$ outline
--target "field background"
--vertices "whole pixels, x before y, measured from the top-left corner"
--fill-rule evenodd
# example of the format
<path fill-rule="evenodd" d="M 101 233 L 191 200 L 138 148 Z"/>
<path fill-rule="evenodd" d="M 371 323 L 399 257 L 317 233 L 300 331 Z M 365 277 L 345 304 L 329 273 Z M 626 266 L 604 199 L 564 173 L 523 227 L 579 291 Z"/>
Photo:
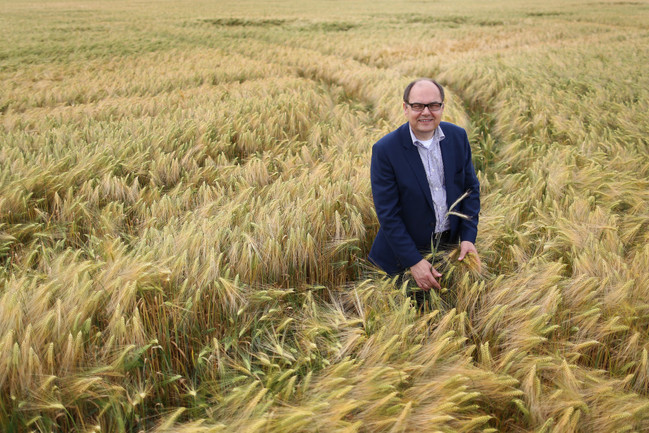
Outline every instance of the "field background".
<path fill-rule="evenodd" d="M 4 431 L 351 432 L 405 431 L 611 432 L 649 431 L 649 117 L 649 4 L 645 1 L 280 1 L 0 1 L 0 304 L 0 430 Z M 437 77 L 449 93 L 445 117 L 469 130 L 482 189 L 483 207 L 477 244 L 484 265 L 481 274 L 469 263 L 444 262 L 444 287 L 431 311 L 417 315 L 403 292 L 368 266 L 365 258 L 378 227 L 369 186 L 369 152 L 374 141 L 404 121 L 399 100 L 404 86 L 419 75 Z"/>

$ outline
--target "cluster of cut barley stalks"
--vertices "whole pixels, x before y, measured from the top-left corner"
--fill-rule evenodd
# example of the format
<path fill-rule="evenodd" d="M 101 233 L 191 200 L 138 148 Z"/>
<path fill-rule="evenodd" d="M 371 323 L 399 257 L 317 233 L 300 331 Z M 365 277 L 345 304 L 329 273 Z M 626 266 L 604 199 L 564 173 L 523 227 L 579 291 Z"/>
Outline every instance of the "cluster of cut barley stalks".
<path fill-rule="evenodd" d="M 649 102 L 647 3 L 556 4 L 530 2 L 527 10 L 506 3 L 470 5 L 350 2 L 341 16 L 321 2 L 301 2 L 269 12 L 262 3 L 215 5 L 101 3 L 0 2 L 6 12 L 0 22 L 7 29 L 0 50 L 0 431 L 271 431 L 614 432 L 649 430 L 649 120 Z M 378 227 L 368 183 L 371 144 L 403 121 L 399 97 L 405 84 L 417 76 L 434 76 L 448 87 L 446 118 L 468 129 L 481 182 L 483 206 L 478 243 L 484 271 L 451 255 L 440 262 L 445 290 L 435 295 L 434 310 L 416 313 L 402 288 L 383 278 L 364 260 Z"/>

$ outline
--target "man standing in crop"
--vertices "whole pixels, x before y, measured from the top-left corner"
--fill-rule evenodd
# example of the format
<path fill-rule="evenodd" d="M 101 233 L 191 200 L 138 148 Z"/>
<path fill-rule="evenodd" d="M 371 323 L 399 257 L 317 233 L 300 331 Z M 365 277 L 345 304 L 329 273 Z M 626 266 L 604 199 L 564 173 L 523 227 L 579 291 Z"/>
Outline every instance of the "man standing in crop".
<path fill-rule="evenodd" d="M 431 79 L 425 78 L 413 81 L 404 89 L 403 108 L 407 122 L 382 138 L 373 146 L 371 164 L 371 183 L 374 202 L 380 226 L 369 255 L 369 259 L 390 275 L 398 275 L 409 269 L 418 287 L 425 291 L 441 288 L 438 280 L 441 275 L 424 256 L 431 252 L 432 241 L 439 238 L 442 248 L 447 248 L 460 244 L 460 261 L 468 254 L 474 254 L 476 259 L 480 263 L 475 244 L 480 206 L 479 184 L 471 158 L 471 151 L 465 129 L 441 120 L 444 108 L 444 91 L 442 85 Z M 449 207 L 464 195 L 464 196 L 449 215 Z"/>

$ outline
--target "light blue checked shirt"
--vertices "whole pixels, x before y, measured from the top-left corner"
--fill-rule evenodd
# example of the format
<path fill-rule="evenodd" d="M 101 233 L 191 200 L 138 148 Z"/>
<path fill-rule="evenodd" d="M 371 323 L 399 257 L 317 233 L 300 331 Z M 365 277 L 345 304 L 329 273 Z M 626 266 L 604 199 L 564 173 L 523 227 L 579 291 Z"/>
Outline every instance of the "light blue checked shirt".
<path fill-rule="evenodd" d="M 438 126 L 431 140 L 422 141 L 416 138 L 410 127 L 410 133 L 413 143 L 417 148 L 425 170 L 431 194 L 433 200 L 436 222 L 435 233 L 442 232 L 450 229 L 450 222 L 444 217 L 448 211 L 448 207 L 446 201 L 446 195 L 442 156 L 440 146 L 440 142 L 445 136 L 440 126 Z"/>

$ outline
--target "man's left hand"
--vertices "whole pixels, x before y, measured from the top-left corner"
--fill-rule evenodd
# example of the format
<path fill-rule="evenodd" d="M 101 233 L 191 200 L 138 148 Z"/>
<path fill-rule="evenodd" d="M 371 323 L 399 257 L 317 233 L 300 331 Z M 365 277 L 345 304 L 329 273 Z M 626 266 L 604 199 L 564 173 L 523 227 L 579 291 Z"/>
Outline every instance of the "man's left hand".
<path fill-rule="evenodd" d="M 462 261 L 467 254 L 474 254 L 475 256 L 476 262 L 478 266 L 478 271 L 481 271 L 481 262 L 477 251 L 474 244 L 469 241 L 462 241 L 460 245 L 460 254 L 458 258 L 459 261 Z"/>

